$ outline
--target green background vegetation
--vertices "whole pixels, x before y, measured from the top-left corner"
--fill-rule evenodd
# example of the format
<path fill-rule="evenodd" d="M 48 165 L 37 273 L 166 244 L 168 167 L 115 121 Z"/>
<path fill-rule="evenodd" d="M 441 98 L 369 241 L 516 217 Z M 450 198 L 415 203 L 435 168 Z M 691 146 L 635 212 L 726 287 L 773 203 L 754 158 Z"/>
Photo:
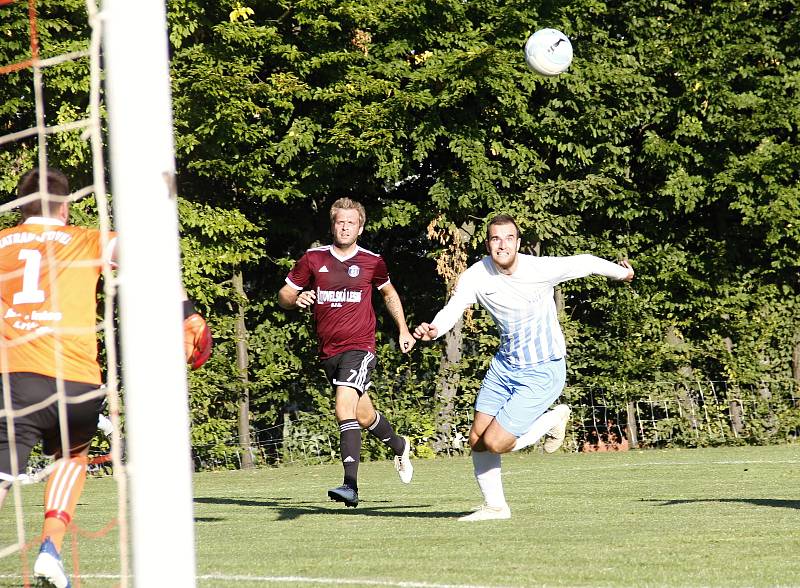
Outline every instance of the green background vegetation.
<path fill-rule="evenodd" d="M 426 320 L 443 304 L 455 273 L 481 256 L 483 221 L 496 211 L 513 213 L 521 223 L 526 251 L 551 256 L 588 252 L 610 259 L 629 257 L 638 274 L 631 287 L 593 278 L 566 284 L 558 293 L 570 356 L 568 400 L 577 406 L 590 402 L 585 389 L 624 409 L 642 398 L 663 396 L 702 412 L 704 401 L 691 390 L 663 392 L 657 383 L 723 381 L 731 392 L 716 409 L 737 433 L 736 442 L 765 443 L 797 435 L 797 392 L 800 379 L 800 171 L 800 16 L 793 2 L 776 0 L 730 1 L 582 0 L 535 3 L 518 0 L 308 0 L 286 1 L 175 0 L 167 2 L 185 282 L 212 324 L 217 347 L 209 364 L 190 377 L 193 444 L 206 447 L 237 437 L 237 415 L 245 408 L 254 434 L 300 417 L 311 437 L 334 431 L 330 395 L 316 361 L 312 321 L 307 314 L 283 312 L 275 297 L 291 264 L 308 246 L 329 241 L 327 210 L 333 200 L 346 194 L 364 202 L 369 216 L 362 244 L 385 255 L 411 324 Z M 379 365 L 374 396 L 378 407 L 430 454 L 447 452 L 469 418 L 469 408 L 497 339 L 486 316 L 478 310 L 443 343 L 418 347 L 407 357 L 397 350 L 394 326 L 379 301 Z M 88 46 L 84 0 L 39 0 L 38 27 L 43 58 Z M 88 65 L 83 60 L 46 69 L 47 124 L 80 119 L 88 108 Z M 521 48 L 528 34 L 547 25 L 566 32 L 576 53 L 570 72 L 551 80 L 531 74 L 524 65 Z M 34 125 L 30 70 L 0 76 L 0 129 L 8 134 Z M 18 2 L 0 8 L 0 63 L 18 62 L 29 55 L 27 5 Z M 81 184 L 91 182 L 89 147 L 77 131 L 50 137 L 49 160 Z M 28 140 L 0 147 L 0 191 L 10 200 L 18 176 L 36 163 L 36 141 Z M 719 442 L 686 420 L 674 423 L 676 444 L 707 445 Z M 237 368 L 236 341 L 247 344 L 247 371 Z M 743 415 L 744 394 L 768 407 Z M 364 453 L 379 457 L 384 449 L 368 444 Z"/>

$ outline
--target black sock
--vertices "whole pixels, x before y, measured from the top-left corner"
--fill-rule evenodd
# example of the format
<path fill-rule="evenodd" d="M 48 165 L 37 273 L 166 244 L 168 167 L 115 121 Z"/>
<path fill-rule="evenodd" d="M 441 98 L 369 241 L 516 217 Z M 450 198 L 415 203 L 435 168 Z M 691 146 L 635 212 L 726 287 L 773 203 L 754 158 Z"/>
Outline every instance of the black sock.
<path fill-rule="evenodd" d="M 382 417 L 380 413 L 376 411 L 376 418 L 372 425 L 368 426 L 368 431 L 382 442 L 388 446 L 394 451 L 395 455 L 402 455 L 405 447 L 405 440 L 394 432 L 393 427 L 385 417 Z"/>
<path fill-rule="evenodd" d="M 357 420 L 353 419 L 348 419 L 339 423 L 340 433 L 340 441 L 341 457 L 344 469 L 344 484 L 356 490 L 358 489 L 357 480 L 360 457 L 361 441 L 361 428 Z"/>

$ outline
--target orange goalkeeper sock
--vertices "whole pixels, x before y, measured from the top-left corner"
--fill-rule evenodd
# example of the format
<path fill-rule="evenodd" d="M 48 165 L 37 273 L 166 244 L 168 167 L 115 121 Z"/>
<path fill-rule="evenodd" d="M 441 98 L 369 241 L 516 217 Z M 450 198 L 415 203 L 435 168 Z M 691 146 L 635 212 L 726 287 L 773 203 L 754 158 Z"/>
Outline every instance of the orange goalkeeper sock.
<path fill-rule="evenodd" d="M 42 533 L 42 541 L 48 536 L 60 553 L 67 527 L 72 520 L 85 483 L 88 460 L 88 456 L 75 456 L 68 459 L 61 459 L 56 467 L 49 477 L 45 490 L 45 518 Z"/>

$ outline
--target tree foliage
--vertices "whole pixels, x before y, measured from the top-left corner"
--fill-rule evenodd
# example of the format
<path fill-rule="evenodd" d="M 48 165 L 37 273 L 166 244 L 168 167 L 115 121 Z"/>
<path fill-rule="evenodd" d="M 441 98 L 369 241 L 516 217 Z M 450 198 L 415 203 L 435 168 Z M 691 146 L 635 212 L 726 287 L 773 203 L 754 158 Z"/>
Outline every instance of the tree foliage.
<path fill-rule="evenodd" d="M 800 18 L 792 3 L 780 0 L 725 1 L 583 0 L 534 4 L 517 0 L 300 0 L 170 0 L 168 13 L 185 281 L 214 325 L 217 344 L 213 360 L 191 379 L 195 444 L 210 444 L 236 431 L 237 383 L 233 326 L 238 304 L 247 309 L 253 427 L 263 430 L 296 413 L 318 415 L 320 430 L 333 430 L 330 394 L 315 360 L 316 344 L 309 315 L 279 310 L 274 299 L 292 262 L 309 246 L 329 240 L 327 209 L 337 196 L 352 195 L 367 206 L 368 222 L 362 245 L 385 254 L 411 323 L 430 319 L 446 298 L 448 244 L 429 238 L 429 227 L 473 227 L 461 249 L 469 264 L 483 255 L 482 222 L 495 212 L 510 212 L 519 220 L 528 251 L 551 256 L 588 252 L 610 259 L 629 257 L 638 274 L 630 288 L 594 278 L 564 284 L 562 324 L 568 337 L 570 381 L 602 390 L 621 403 L 645 393 L 644 382 L 692 377 L 749 384 L 792 378 L 792 354 L 800 343 L 798 267 L 800 263 L 800 146 Z M 407 358 L 396 349 L 394 327 L 378 300 L 380 351 L 376 398 L 381 409 L 419 440 L 431 439 L 442 348 L 421 345 Z M 471 402 L 496 340 L 486 317 L 479 311 L 465 326 L 457 403 L 452 435 L 464 430 Z M 87 46 L 83 2 L 39 2 L 40 41 L 45 55 Z M 561 29 L 572 39 L 576 57 L 568 73 L 554 78 L 537 77 L 525 68 L 521 48 L 528 34 L 545 26 Z M 86 67 L 66 64 L 48 73 L 48 116 L 64 122 L 86 111 Z M 33 110 L 29 71 L 0 77 L 5 99 L 0 115 L 5 133 L 32 126 Z M 52 139 L 50 159 L 78 178 L 90 177 L 87 147 L 76 132 Z M 37 144 L 29 139 L 0 150 L 0 189 L 10 195 L 20 173 L 35 163 Z M 0 36 L 0 57 L 7 63 L 24 59 L 26 14 L 12 4 Z M 244 272 L 247 300 L 235 300 L 229 282 L 234 271 Z"/>

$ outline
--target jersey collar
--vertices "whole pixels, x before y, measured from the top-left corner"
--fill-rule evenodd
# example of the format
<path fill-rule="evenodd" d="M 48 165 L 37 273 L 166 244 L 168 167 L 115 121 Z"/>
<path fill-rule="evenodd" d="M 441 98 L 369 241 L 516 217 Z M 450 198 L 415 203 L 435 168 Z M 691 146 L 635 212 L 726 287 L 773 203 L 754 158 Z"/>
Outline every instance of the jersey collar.
<path fill-rule="evenodd" d="M 347 261 L 356 255 L 360 251 L 360 247 L 358 245 L 351 254 L 346 256 L 340 256 L 334 251 L 334 247 L 335 246 L 331 245 L 329 251 L 332 256 L 341 262 Z"/>
<path fill-rule="evenodd" d="M 23 224 L 37 224 L 42 225 L 63 226 L 67 225 L 65 223 L 58 219 L 47 217 L 30 217 L 25 220 Z"/>

